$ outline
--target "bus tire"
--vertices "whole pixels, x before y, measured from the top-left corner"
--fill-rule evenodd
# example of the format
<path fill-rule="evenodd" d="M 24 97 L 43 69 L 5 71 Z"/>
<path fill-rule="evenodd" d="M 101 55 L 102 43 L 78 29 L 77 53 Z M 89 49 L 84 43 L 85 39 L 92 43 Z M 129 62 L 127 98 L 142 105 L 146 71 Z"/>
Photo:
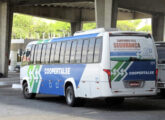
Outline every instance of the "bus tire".
<path fill-rule="evenodd" d="M 23 95 L 25 99 L 31 99 L 35 98 L 36 94 L 34 93 L 29 93 L 28 85 L 26 81 L 23 85 Z"/>
<path fill-rule="evenodd" d="M 70 85 L 66 88 L 65 92 L 65 96 L 66 102 L 69 106 L 74 107 L 78 104 L 75 103 L 77 103 L 77 99 L 75 97 L 74 90 L 72 85 Z"/>

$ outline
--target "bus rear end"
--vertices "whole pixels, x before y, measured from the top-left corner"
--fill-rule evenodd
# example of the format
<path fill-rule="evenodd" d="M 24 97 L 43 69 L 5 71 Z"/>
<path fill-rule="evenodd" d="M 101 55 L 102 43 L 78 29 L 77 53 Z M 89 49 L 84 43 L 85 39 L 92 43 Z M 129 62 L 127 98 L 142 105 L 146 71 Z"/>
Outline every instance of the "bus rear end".
<path fill-rule="evenodd" d="M 156 80 L 157 76 L 156 63 L 156 54 L 155 49 L 154 42 L 150 34 L 136 33 L 119 32 L 115 32 L 110 34 L 110 82 L 112 94 L 112 96 L 140 96 L 155 95 L 156 93 Z"/>

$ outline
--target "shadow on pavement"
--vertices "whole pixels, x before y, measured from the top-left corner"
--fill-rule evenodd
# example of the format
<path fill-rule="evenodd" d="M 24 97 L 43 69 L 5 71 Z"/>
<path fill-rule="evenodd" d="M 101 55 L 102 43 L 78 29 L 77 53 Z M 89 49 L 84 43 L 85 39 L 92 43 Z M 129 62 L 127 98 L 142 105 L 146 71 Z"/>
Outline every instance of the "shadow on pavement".
<path fill-rule="evenodd" d="M 86 104 L 83 106 L 80 107 L 87 108 L 100 110 L 107 111 L 107 110 L 114 111 L 132 111 L 148 111 L 161 110 L 165 110 L 165 99 L 160 97 L 137 97 L 135 98 L 126 98 L 123 104 L 118 105 L 110 106 L 107 105 L 104 100 L 97 99 L 89 100 L 91 99 L 86 99 Z M 65 102 L 65 98 L 64 97 L 60 97 L 48 96 L 40 95 L 42 96 L 38 96 L 35 100 L 38 100 L 44 102 L 48 102 L 60 104 L 65 105 L 67 106 Z"/>

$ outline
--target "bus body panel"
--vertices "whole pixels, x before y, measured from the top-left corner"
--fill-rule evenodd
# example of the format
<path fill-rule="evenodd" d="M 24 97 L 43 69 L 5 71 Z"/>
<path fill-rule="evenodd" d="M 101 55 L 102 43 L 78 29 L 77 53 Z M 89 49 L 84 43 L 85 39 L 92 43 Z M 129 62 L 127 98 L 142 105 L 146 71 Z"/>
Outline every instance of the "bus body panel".
<path fill-rule="evenodd" d="M 44 65 L 42 68 L 40 73 L 41 73 L 42 80 L 40 88 L 39 93 L 45 94 L 49 94 L 64 95 L 64 84 L 67 79 L 74 79 L 75 85 L 76 83 L 76 88 L 77 88 L 81 79 L 83 73 L 86 66 L 87 65 L 81 64 L 59 64 L 57 65 Z"/>
<path fill-rule="evenodd" d="M 155 94 L 155 81 L 156 77 L 155 74 L 156 66 L 156 62 L 154 61 L 143 61 L 125 62 L 117 62 L 116 65 L 114 61 L 111 63 L 115 65 L 111 71 L 111 76 L 112 88 L 112 92 L 115 94 L 127 92 L 134 95 L 139 94 L 137 93 L 141 94 L 144 92 L 150 92 Z M 140 84 L 134 87 L 131 87 L 130 83 L 135 84 Z"/>
<path fill-rule="evenodd" d="M 102 71 L 104 70 L 102 69 L 110 69 L 110 64 L 112 64 L 108 61 L 110 61 L 110 55 L 109 57 L 110 51 L 110 41 L 109 32 L 105 32 L 103 35 L 103 41 L 102 45 L 103 43 L 102 53 L 102 57 L 101 61 Z M 101 79 L 104 81 L 105 81 L 105 79 Z"/>
<path fill-rule="evenodd" d="M 21 69 L 21 79 L 23 80 L 27 80 L 29 87 L 29 92 L 32 93 L 49 94 L 60 95 L 64 96 L 64 88 L 66 81 L 70 80 L 68 79 L 73 79 L 76 86 L 75 93 L 77 97 L 88 97 L 91 95 L 90 92 L 95 93 L 95 92 L 93 91 L 98 90 L 98 86 L 100 81 L 100 73 L 99 71 L 100 65 L 91 64 L 87 65 L 83 64 L 62 64 L 58 65 L 34 65 L 26 66 Z M 24 76 L 28 76 L 29 77 L 24 77 Z M 92 95 L 95 96 L 97 95 Z"/>
<path fill-rule="evenodd" d="M 110 37 L 110 49 L 111 77 L 112 91 L 113 95 L 118 94 L 118 95 L 126 93 L 127 94 L 138 95 L 142 95 L 145 93 L 156 94 L 156 58 L 155 49 L 152 38 L 150 37 L 145 37 L 133 35 L 129 34 L 131 35 L 118 35 Z"/>

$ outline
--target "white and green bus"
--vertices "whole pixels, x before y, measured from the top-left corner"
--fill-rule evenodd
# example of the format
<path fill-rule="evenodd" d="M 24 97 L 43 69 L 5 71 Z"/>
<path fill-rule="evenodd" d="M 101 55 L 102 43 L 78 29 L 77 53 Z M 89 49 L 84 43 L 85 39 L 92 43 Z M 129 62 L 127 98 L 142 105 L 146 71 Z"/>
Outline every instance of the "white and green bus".
<path fill-rule="evenodd" d="M 20 75 L 24 98 L 34 98 L 36 94 L 45 94 L 54 95 L 65 96 L 67 104 L 71 106 L 74 106 L 81 102 L 82 102 L 82 98 L 91 98 L 89 99 L 98 98 L 105 98 L 107 102 L 111 102 L 114 100 L 121 103 L 124 99 L 124 97 L 137 96 L 141 96 L 156 95 L 156 78 L 157 74 L 156 69 L 156 60 L 157 56 L 155 48 L 154 41 L 151 35 L 147 33 L 125 32 L 109 32 L 102 29 L 94 30 L 83 32 L 78 33 L 71 37 L 59 38 L 52 39 L 48 40 L 42 40 L 29 43 L 26 48 L 22 59 L 22 63 Z"/>

